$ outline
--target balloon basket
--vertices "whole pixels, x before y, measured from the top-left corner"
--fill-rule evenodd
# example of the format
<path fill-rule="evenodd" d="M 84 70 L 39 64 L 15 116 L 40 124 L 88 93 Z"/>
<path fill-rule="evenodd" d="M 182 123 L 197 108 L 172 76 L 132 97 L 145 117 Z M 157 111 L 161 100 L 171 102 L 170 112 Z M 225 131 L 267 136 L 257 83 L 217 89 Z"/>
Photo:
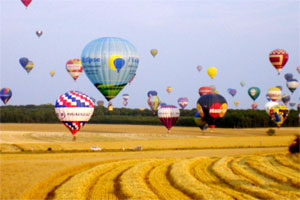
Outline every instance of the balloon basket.
<path fill-rule="evenodd" d="M 76 141 L 76 137 L 77 136 L 73 135 L 72 141 Z"/>

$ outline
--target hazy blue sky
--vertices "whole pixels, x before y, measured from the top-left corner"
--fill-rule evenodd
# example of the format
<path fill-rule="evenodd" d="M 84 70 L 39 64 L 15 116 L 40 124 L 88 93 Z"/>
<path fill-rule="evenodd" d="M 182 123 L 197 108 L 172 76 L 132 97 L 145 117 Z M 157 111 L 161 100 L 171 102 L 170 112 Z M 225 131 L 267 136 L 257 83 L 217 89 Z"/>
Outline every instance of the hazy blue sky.
<path fill-rule="evenodd" d="M 248 95 L 247 91 L 250 86 L 258 86 L 261 90 L 261 94 L 256 101 L 261 110 L 267 101 L 265 95 L 268 88 L 279 85 L 283 86 L 283 93 L 291 94 L 286 85 L 284 74 L 290 72 L 299 80 L 299 75 L 295 69 L 299 64 L 299 52 L 300 2 L 295 0 L 277 0 L 251 1 L 227 0 L 211 1 L 189 0 L 179 1 L 163 0 L 159 1 L 133 0 L 106 1 L 98 0 L 33 0 L 26 10 L 20 0 L 1 0 L 1 78 L 0 87 L 10 87 L 14 95 L 8 103 L 10 105 L 55 103 L 58 96 L 70 90 L 79 90 L 98 100 L 104 98 L 83 72 L 75 83 L 64 67 L 67 60 L 73 58 L 80 58 L 84 46 L 90 41 L 101 37 L 112 36 L 124 38 L 129 41 L 137 48 L 140 58 L 137 75 L 131 85 L 127 85 L 112 102 L 115 107 L 122 107 L 122 94 L 126 93 L 130 94 L 128 107 L 132 108 L 147 107 L 147 91 L 156 89 L 160 98 L 164 103 L 177 105 L 178 97 L 188 97 L 190 101 L 188 109 L 194 108 L 199 97 L 198 92 L 198 87 L 215 84 L 219 93 L 225 97 L 230 108 L 235 108 L 233 101 L 240 100 L 239 108 L 250 108 L 253 101 Z M 277 48 L 285 49 L 289 54 L 289 59 L 280 76 L 270 63 L 268 58 L 269 52 Z M 18 62 L 20 57 L 27 57 L 35 63 L 35 67 L 28 75 Z M 212 65 L 218 68 L 219 72 L 212 81 L 205 71 Z M 237 94 L 233 99 L 227 92 L 228 87 L 237 89 Z M 299 87 L 292 96 L 292 101 L 299 102 Z M 158 48 L 158 54 L 154 59 L 150 53 L 151 48 Z M 35 35 L 35 30 L 43 30 L 43 35 L 39 38 Z M 171 94 L 166 93 L 166 86 L 172 86 L 173 90 Z M 57 74 L 52 78 L 49 74 L 49 70 L 55 70 Z M 199 73 L 196 68 L 198 64 L 205 68 Z M 244 87 L 239 86 L 242 79 L 247 83 Z"/>

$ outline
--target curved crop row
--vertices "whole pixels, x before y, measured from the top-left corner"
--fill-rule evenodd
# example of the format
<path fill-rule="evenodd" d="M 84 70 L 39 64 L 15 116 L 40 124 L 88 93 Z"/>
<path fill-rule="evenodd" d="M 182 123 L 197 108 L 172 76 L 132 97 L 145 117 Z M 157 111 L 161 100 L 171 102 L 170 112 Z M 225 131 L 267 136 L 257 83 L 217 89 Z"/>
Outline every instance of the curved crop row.
<path fill-rule="evenodd" d="M 300 162 L 298 163 L 296 163 L 289 159 L 286 155 L 281 154 L 279 155 L 275 155 L 273 156 L 276 161 L 282 165 L 293 169 L 299 171 L 300 169 Z"/>

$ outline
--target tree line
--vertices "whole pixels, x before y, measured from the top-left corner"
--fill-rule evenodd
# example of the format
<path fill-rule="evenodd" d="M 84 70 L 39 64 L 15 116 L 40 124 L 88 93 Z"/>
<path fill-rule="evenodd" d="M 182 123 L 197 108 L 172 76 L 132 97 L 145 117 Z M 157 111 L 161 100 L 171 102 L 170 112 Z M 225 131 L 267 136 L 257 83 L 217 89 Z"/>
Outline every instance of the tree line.
<path fill-rule="evenodd" d="M 15 106 L 9 105 L 0 107 L 0 122 L 3 123 L 60 123 L 55 113 L 54 105 L 48 104 L 43 105 L 25 105 Z M 103 123 L 108 124 L 134 124 L 157 125 L 161 125 L 161 123 L 157 116 L 153 116 L 152 110 L 147 109 L 143 110 L 126 108 L 116 108 L 112 111 L 108 111 L 106 107 L 100 106 L 96 106 L 92 117 L 88 123 L 99 124 Z M 224 117 L 217 123 L 217 127 L 224 128 L 243 128 L 266 127 L 276 127 L 275 123 L 270 118 L 264 110 L 253 110 L 249 109 L 245 110 L 239 109 L 229 109 Z M 180 110 L 180 117 L 175 126 L 196 126 L 194 120 L 194 116 L 196 112 L 196 109 L 187 109 L 183 110 Z M 290 110 L 289 115 L 287 119 L 282 126 L 285 127 L 295 127 L 299 126 L 298 113 L 296 110 Z"/>

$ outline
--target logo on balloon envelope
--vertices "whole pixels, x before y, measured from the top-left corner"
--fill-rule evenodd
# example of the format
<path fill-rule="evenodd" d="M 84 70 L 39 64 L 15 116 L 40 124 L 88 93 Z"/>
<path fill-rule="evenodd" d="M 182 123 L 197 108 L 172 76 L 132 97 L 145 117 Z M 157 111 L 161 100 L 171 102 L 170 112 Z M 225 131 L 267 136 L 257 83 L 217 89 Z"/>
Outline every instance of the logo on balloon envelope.
<path fill-rule="evenodd" d="M 125 60 L 119 55 L 112 55 L 109 59 L 109 67 L 113 70 L 118 72 L 118 74 L 121 69 L 125 64 Z"/>
<path fill-rule="evenodd" d="M 209 109 L 209 113 L 211 117 L 215 118 L 220 117 L 220 118 L 224 117 L 225 114 L 227 110 L 227 105 L 226 103 L 222 104 L 219 103 L 215 103 L 211 105 Z"/>

